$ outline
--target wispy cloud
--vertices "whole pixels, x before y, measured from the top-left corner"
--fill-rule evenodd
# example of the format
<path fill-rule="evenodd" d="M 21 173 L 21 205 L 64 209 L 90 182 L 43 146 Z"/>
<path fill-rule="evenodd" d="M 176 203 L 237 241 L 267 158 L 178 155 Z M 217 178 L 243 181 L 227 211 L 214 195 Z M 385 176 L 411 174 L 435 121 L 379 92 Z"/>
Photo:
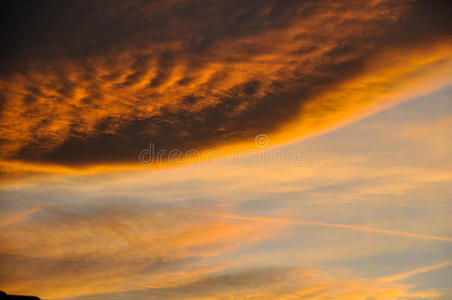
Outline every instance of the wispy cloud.
<path fill-rule="evenodd" d="M 87 211 L 76 212 L 44 210 L 31 222 L 14 224 L 0 228 L 0 237 L 2 241 L 0 248 L 0 260 L 3 266 L 0 278 L 1 285 L 11 293 L 19 293 L 25 291 L 45 297 L 61 297 L 70 295 L 108 292 L 145 287 L 161 288 L 174 285 L 180 285 L 195 280 L 204 274 L 223 269 L 230 263 L 226 260 L 210 261 L 208 260 L 234 251 L 238 248 L 253 244 L 271 236 L 277 228 L 261 224 L 228 220 L 205 218 L 197 216 L 183 218 L 167 209 L 143 209 L 134 211 L 128 210 L 124 212 L 113 208 L 103 207 L 99 210 L 91 208 Z M 45 276 L 39 275 L 46 269 Z"/>
<path fill-rule="evenodd" d="M 228 298 L 239 299 L 243 298 L 278 299 L 359 299 L 427 299 L 439 296 L 438 292 L 430 291 L 411 291 L 412 286 L 388 281 L 383 282 L 379 279 L 354 278 L 347 276 L 334 277 L 324 271 L 311 269 L 266 267 L 244 270 L 231 270 L 225 273 L 212 275 L 182 286 L 163 289 L 150 289 L 133 291 L 124 293 L 104 294 L 83 296 L 69 299 L 78 300 L 111 299 L 147 299 L 151 298 L 166 299 L 217 299 Z M 418 273 L 431 271 L 431 267 L 411 272 L 405 278 Z"/>
<path fill-rule="evenodd" d="M 193 213 L 197 215 L 208 216 L 215 218 L 220 218 L 236 220 L 243 220 L 255 222 L 262 222 L 283 224 L 290 225 L 298 225 L 326 227 L 343 229 L 366 232 L 380 234 L 399 236 L 407 237 L 424 239 L 437 240 L 443 241 L 452 242 L 452 238 L 439 236 L 422 234 L 406 232 L 394 230 L 390 230 L 357 225 L 341 224 L 328 223 L 303 220 L 297 220 L 283 219 L 262 217 L 252 216 L 247 216 L 228 214 L 217 214 L 197 212 L 188 212 L 182 213 Z"/>
<path fill-rule="evenodd" d="M 398 281 L 406 279 L 416 275 L 444 268 L 449 266 L 452 265 L 452 263 L 450 262 L 442 262 L 440 263 L 439 263 L 428 266 L 423 267 L 409 271 L 393 275 L 386 276 L 379 279 L 379 281 L 383 283 L 388 282 Z"/>
<path fill-rule="evenodd" d="M 41 210 L 40 206 L 36 205 L 36 206 L 26 210 L 18 212 L 11 211 L 7 211 L 2 214 L 3 215 L 1 220 L 0 221 L 0 227 L 6 226 L 12 224 L 21 222 L 27 218 L 28 216 Z"/>

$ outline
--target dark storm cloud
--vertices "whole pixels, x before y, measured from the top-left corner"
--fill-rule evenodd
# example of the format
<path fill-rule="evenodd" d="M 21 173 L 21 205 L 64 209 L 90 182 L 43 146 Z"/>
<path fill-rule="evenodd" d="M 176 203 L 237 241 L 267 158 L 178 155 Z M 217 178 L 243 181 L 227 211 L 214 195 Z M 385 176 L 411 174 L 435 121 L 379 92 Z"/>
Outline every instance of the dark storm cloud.
<path fill-rule="evenodd" d="M 21 148 L 16 154 L 15 158 L 34 160 L 37 153 L 39 161 L 58 162 L 68 165 L 72 164 L 120 162 L 126 162 L 136 158 L 141 149 L 148 147 L 151 142 L 157 147 L 155 151 L 177 149 L 184 151 L 192 149 L 202 149 L 214 146 L 221 143 L 234 141 L 254 136 L 262 132 L 272 132 L 276 124 L 283 124 L 286 120 L 296 117 L 300 103 L 291 99 L 303 99 L 309 97 L 313 88 L 321 89 L 340 80 L 335 76 L 329 76 L 324 78 L 301 78 L 285 79 L 294 85 L 290 89 L 281 91 L 277 90 L 264 96 L 257 101 L 250 101 L 249 97 L 254 93 L 258 86 L 257 81 L 249 82 L 236 88 L 231 95 L 226 96 L 214 105 L 208 106 L 195 113 L 187 111 L 171 111 L 163 108 L 159 115 L 140 119 L 130 119 L 123 123 L 116 118 L 106 118 L 99 121 L 96 125 L 95 135 L 85 136 L 75 128 L 65 141 L 46 153 L 38 153 L 34 145 L 28 144 Z M 345 66 L 339 65 L 337 71 L 343 75 L 347 72 L 354 72 L 355 64 L 349 64 L 350 70 Z M 251 102 L 248 108 L 236 114 L 239 106 L 246 101 Z M 186 102 L 203 101 L 189 96 L 181 101 Z M 108 132 L 112 123 L 119 125 L 113 134 Z M 275 81 L 274 85 L 284 87 L 287 83 Z M 334 70 L 328 70 L 329 74 L 335 74 Z"/>
<path fill-rule="evenodd" d="M 410 1 L 351 2 L 345 5 L 330 1 L 263 1 L 48 1 L 8 1 L 3 10 L 1 42 L 4 46 L 1 51 L 2 111 L 8 112 L 0 124 L 3 159 L 75 165 L 124 162 L 135 162 L 139 151 L 153 142 L 158 149 L 200 149 L 249 138 L 261 132 L 271 132 L 299 116 L 303 104 L 340 84 L 357 76 L 364 70 L 368 61 L 385 49 L 433 42 L 450 34 L 448 2 Z M 11 125 L 19 118 L 20 126 Z"/>

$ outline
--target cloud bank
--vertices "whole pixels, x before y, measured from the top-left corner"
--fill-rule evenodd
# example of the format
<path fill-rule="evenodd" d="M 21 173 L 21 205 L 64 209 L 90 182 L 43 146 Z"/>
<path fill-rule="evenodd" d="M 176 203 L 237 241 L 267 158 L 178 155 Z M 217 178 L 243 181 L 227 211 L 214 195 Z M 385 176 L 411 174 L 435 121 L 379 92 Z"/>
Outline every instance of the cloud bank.
<path fill-rule="evenodd" d="M 137 163 L 137 154 L 153 142 L 158 149 L 202 150 L 248 140 L 260 133 L 284 132 L 286 136 L 280 140 L 289 140 L 313 133 L 343 121 L 361 109 L 386 97 L 395 97 L 394 88 L 408 83 L 422 83 L 425 74 L 434 72 L 450 64 L 450 19 L 447 12 L 447 1 L 355 1 L 344 3 L 333 1 L 214 1 L 176 1 L 51 1 L 44 4 L 16 1 L 10 3 L 4 8 L 6 30 L 1 36 L 3 47 L 1 55 L 1 80 L 0 158 L 4 161 L 13 161 L 70 166 Z M 296 123 L 296 129 L 284 130 L 284 125 Z"/>

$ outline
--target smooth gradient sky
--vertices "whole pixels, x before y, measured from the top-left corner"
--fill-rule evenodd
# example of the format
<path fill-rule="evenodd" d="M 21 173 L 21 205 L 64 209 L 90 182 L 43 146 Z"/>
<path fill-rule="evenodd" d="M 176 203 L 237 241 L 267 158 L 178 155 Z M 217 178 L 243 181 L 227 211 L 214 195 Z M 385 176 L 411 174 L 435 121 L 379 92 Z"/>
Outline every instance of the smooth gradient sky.
<path fill-rule="evenodd" d="M 2 50 L 0 80 L 0 289 L 8 293 L 36 295 L 44 299 L 100 300 L 113 299 L 452 299 L 452 55 L 451 22 L 446 1 L 298 1 L 259 1 L 258 5 L 235 1 L 202 2 L 176 1 L 78 1 L 49 1 L 42 5 L 18 1 L 7 6 L 10 16 L 4 22 L 9 29 L 1 38 L 10 48 Z M 222 154 L 214 162 L 178 159 L 150 165 L 139 161 L 141 151 L 149 149 L 151 143 L 157 150 L 197 150 L 203 159 L 210 149 Z"/>

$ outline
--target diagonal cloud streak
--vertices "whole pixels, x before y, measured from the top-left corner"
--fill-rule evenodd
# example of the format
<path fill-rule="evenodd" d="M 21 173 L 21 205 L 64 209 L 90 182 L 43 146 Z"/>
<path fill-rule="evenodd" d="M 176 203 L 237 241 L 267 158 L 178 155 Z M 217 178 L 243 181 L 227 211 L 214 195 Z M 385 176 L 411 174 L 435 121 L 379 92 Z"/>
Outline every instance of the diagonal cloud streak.
<path fill-rule="evenodd" d="M 379 282 L 383 283 L 390 282 L 398 281 L 406 279 L 416 275 L 444 268 L 449 266 L 452 265 L 452 263 L 450 262 L 443 262 L 435 264 L 419 268 L 409 271 L 393 275 L 386 276 L 379 278 Z"/>
<path fill-rule="evenodd" d="M 179 213 L 190 214 L 198 214 L 198 215 L 235 220 L 240 220 L 256 222 L 262 222 L 275 223 L 287 225 L 317 226 L 322 227 L 337 228 L 358 231 L 374 233 L 380 234 L 400 236 L 423 239 L 436 240 L 452 242 L 452 238 L 432 235 L 421 234 L 401 231 L 376 228 L 356 225 L 340 224 L 299 220 L 282 219 L 274 218 L 251 216 L 245 216 L 230 214 L 219 214 L 204 212 L 194 212 L 182 211 Z"/>

